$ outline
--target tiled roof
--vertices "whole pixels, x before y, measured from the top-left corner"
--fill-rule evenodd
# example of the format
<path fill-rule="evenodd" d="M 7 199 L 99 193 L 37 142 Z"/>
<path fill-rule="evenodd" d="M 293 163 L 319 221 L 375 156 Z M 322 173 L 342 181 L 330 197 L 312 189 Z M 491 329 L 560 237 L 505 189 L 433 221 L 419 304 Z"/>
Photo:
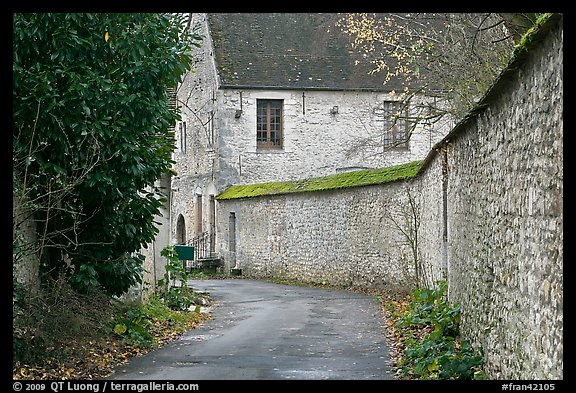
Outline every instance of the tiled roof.
<path fill-rule="evenodd" d="M 216 62 L 223 87 L 313 89 L 354 90 L 398 90 L 402 87 L 398 80 L 390 80 L 385 86 L 383 74 L 369 74 L 374 66 L 359 53 L 351 48 L 352 39 L 340 30 L 336 23 L 343 15 L 337 14 L 273 13 L 240 13 L 230 14 L 221 13 L 207 15 L 214 45 Z"/>

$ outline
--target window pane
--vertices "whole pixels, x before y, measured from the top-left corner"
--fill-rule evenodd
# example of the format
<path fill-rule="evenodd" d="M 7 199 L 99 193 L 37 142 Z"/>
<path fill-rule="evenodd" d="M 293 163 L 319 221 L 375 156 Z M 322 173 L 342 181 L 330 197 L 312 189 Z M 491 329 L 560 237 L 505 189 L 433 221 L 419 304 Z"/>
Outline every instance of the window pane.
<path fill-rule="evenodd" d="M 282 130 L 282 100 L 257 100 L 257 143 L 261 146 L 268 146 L 281 147 L 282 140 L 281 136 Z"/>
<path fill-rule="evenodd" d="M 383 142 L 384 147 L 399 146 L 406 147 L 406 111 L 401 102 L 385 101 L 383 103 Z"/>
<path fill-rule="evenodd" d="M 263 102 L 257 100 L 257 143 L 266 143 L 267 136 L 266 131 L 266 107 Z"/>

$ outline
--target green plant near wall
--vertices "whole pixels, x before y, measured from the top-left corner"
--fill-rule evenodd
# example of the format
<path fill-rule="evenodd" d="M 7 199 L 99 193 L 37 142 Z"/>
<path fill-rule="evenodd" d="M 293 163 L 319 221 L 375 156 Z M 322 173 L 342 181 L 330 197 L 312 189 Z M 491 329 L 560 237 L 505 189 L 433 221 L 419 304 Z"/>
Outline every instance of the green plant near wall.
<path fill-rule="evenodd" d="M 126 303 L 116 306 L 119 308 L 118 313 L 114 321 L 114 332 L 118 335 L 124 337 L 136 346 L 143 347 L 151 346 L 153 342 L 150 330 L 153 326 L 151 321 L 141 306 Z"/>
<path fill-rule="evenodd" d="M 181 311 L 187 310 L 192 305 L 198 302 L 199 298 L 192 288 L 187 285 L 191 274 L 187 272 L 179 258 L 174 246 L 167 246 L 161 251 L 161 255 L 168 260 L 165 266 L 166 271 L 163 279 L 158 281 L 158 287 L 160 291 L 159 295 L 171 309 Z M 179 282 L 179 286 L 174 285 Z"/>
<path fill-rule="evenodd" d="M 447 285 L 445 281 L 439 280 L 432 289 L 422 288 L 416 289 L 412 294 L 412 300 L 403 316 L 398 319 L 395 326 L 404 338 L 405 350 L 399 363 L 401 375 L 421 379 L 487 379 L 482 369 L 483 358 L 481 354 L 477 353 L 469 342 L 461 338 L 459 332 L 461 310 L 458 304 L 449 304 L 446 297 Z"/>
<path fill-rule="evenodd" d="M 187 272 L 179 258 L 174 246 L 167 246 L 161 251 L 161 255 L 167 259 L 164 278 L 157 283 L 158 291 L 151 298 L 147 304 L 119 302 L 117 306 L 118 310 L 114 323 L 114 332 L 119 336 L 123 337 L 137 347 L 149 347 L 155 345 L 152 332 L 165 322 L 184 326 L 186 322 L 186 312 L 191 311 L 190 307 L 194 304 L 200 304 L 201 296 L 188 286 L 189 272 Z M 193 311 L 196 315 L 200 315 L 200 306 L 197 305 Z M 179 286 L 175 285 L 179 282 Z"/>
<path fill-rule="evenodd" d="M 189 329 L 196 324 L 202 321 L 205 317 L 200 314 L 198 308 L 192 311 L 186 310 L 176 310 L 168 304 L 166 300 L 156 295 L 152 295 L 147 303 L 119 301 L 115 304 L 115 313 L 112 319 L 113 332 L 131 346 L 139 348 L 156 348 L 164 336 L 164 332 L 182 332 Z"/>
<path fill-rule="evenodd" d="M 171 245 L 163 248 L 161 252 L 161 256 L 165 257 L 167 261 L 165 268 L 165 272 L 164 279 L 160 280 L 163 287 L 166 287 L 171 280 L 173 285 L 179 280 L 182 286 L 186 283 L 190 277 L 190 274 L 187 272 L 179 258 L 175 246 Z"/>

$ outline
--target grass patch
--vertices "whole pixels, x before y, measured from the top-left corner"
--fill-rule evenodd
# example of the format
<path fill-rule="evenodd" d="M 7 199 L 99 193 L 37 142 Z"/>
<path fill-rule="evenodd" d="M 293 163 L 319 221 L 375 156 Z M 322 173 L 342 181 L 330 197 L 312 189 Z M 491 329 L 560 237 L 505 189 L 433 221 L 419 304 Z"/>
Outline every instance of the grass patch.
<path fill-rule="evenodd" d="M 269 195 L 276 195 L 293 193 L 321 191 L 353 187 L 382 184 L 402 180 L 406 180 L 414 177 L 418 173 L 423 161 L 416 161 L 410 163 L 384 168 L 355 171 L 321 177 L 300 180 L 280 182 L 273 182 L 243 185 L 236 185 L 230 187 L 216 197 L 219 200 L 224 200 L 255 197 Z"/>

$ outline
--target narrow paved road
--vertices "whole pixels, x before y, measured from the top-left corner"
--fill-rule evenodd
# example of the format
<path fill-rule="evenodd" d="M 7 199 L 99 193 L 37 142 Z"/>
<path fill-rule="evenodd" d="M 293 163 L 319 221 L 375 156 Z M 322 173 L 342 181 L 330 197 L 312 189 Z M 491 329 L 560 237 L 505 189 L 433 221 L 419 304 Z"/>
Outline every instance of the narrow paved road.
<path fill-rule="evenodd" d="M 389 356 L 381 311 L 376 301 L 371 296 L 341 290 L 299 287 L 245 279 L 227 280 L 191 280 L 190 285 L 196 290 L 209 292 L 214 302 L 211 320 L 185 334 L 182 338 L 158 350 L 132 360 L 116 370 L 110 379 L 191 380 L 273 380 L 282 379 L 315 380 L 334 379 L 343 380 L 392 379 L 389 363 Z"/>

